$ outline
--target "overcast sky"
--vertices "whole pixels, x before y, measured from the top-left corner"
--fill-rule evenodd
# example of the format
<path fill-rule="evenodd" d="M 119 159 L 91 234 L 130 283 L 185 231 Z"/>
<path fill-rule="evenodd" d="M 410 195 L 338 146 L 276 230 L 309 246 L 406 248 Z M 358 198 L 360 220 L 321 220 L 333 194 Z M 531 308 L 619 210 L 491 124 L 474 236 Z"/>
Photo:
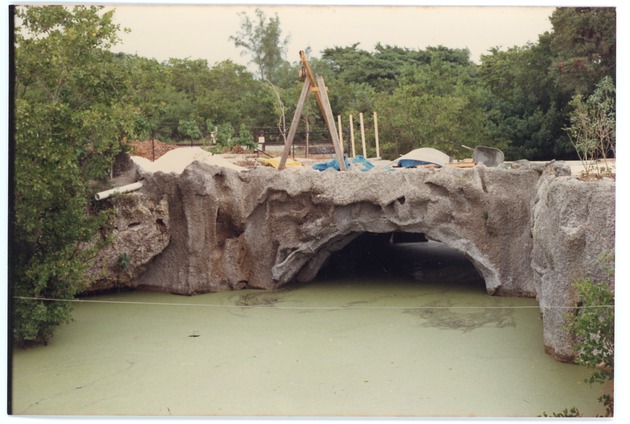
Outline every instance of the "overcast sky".
<path fill-rule="evenodd" d="M 451 48 L 468 48 L 474 61 L 493 47 L 509 48 L 516 45 L 521 46 L 538 40 L 538 35 L 551 30 L 549 19 L 554 7 L 498 7 L 484 6 L 462 7 L 396 6 L 323 6 L 189 5 L 167 5 L 153 4 L 133 5 L 116 5 L 115 19 L 118 24 L 131 30 L 129 34 L 120 34 L 123 42 L 113 50 L 164 60 L 175 58 L 206 59 L 210 65 L 228 58 L 245 66 L 250 58 L 240 55 L 242 50 L 235 47 L 229 37 L 236 34 L 241 28 L 240 12 L 245 12 L 252 18 L 257 7 L 263 10 L 268 18 L 278 14 L 284 36 L 291 37 L 286 58 L 292 62 L 299 60 L 298 51 L 311 47 L 313 56 L 318 57 L 324 48 L 351 45 L 358 42 L 360 48 L 371 51 L 378 42 L 388 45 L 418 49 L 441 45 Z"/>

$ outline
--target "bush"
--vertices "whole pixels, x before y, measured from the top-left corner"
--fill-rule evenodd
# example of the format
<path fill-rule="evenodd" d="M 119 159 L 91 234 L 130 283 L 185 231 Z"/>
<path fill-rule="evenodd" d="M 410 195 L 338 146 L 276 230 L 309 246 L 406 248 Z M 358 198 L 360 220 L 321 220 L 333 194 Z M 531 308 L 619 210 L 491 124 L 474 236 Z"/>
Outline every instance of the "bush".
<path fill-rule="evenodd" d="M 616 154 L 615 87 L 610 77 L 605 77 L 598 84 L 592 95 L 585 100 L 581 95 L 575 95 L 569 104 L 573 109 L 569 115 L 571 125 L 565 129 L 568 133 L 575 150 L 583 164 L 585 177 L 613 176 L 613 171 L 609 166 L 607 158 Z M 598 166 L 599 160 L 603 161 L 603 167 Z"/>

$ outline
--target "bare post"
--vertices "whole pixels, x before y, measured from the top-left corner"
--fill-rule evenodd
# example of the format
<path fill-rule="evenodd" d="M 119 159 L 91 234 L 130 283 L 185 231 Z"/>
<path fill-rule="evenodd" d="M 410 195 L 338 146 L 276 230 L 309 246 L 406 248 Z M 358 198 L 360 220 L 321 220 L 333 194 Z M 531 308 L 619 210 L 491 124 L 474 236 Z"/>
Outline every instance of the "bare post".
<path fill-rule="evenodd" d="M 366 147 L 364 126 L 363 115 L 361 112 L 359 115 L 361 136 L 362 146 L 363 156 L 367 158 Z"/>
<path fill-rule="evenodd" d="M 374 126 L 375 135 L 376 155 L 376 159 L 380 159 L 380 148 L 379 141 L 378 128 L 377 111 L 373 112 Z"/>
<path fill-rule="evenodd" d="M 353 120 L 353 115 L 349 115 L 350 136 L 351 140 L 352 156 L 356 158 L 355 143 L 354 133 Z"/>
<path fill-rule="evenodd" d="M 343 156 L 344 150 L 343 137 L 342 124 L 341 115 L 338 115 L 338 134 L 341 150 Z"/>

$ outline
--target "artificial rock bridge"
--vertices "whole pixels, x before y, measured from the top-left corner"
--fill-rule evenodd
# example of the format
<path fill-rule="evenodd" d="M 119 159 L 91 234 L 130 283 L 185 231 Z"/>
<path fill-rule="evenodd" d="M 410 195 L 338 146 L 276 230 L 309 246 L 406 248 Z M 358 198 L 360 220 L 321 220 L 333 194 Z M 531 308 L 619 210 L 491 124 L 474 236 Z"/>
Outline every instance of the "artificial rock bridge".
<path fill-rule="evenodd" d="M 305 282 L 313 280 L 330 255 L 363 233 L 423 233 L 428 239 L 441 242 L 465 255 L 485 281 L 487 292 L 492 295 L 536 297 L 543 315 L 545 347 L 557 359 L 566 360 L 573 356 L 572 342 L 562 329 L 566 308 L 575 307 L 576 295 L 571 283 L 580 276 L 601 277 L 596 258 L 614 246 L 615 216 L 615 181 L 583 182 L 571 176 L 569 168 L 561 163 L 537 164 L 526 162 L 505 164 L 498 168 L 475 167 L 468 169 L 449 168 L 401 170 L 393 172 L 319 172 L 307 169 L 275 170 L 264 166 L 242 171 L 196 162 L 180 173 L 143 173 L 143 190 L 114 198 L 112 202 L 118 213 L 114 244 L 103 250 L 94 268 L 90 290 L 100 290 L 123 286 L 187 294 L 247 288 L 274 289 L 295 282 Z M 123 253 L 130 258 L 130 265 L 121 270 L 116 261 Z"/>

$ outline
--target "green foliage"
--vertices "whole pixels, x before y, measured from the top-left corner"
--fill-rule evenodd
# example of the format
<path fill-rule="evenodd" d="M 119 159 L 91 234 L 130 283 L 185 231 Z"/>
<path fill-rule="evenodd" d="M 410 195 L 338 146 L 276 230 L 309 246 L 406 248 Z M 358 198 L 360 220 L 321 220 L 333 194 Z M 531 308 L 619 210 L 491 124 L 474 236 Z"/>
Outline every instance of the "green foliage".
<path fill-rule="evenodd" d="M 214 128 L 213 134 L 216 145 L 211 145 L 205 144 L 204 148 L 214 151 L 215 153 L 219 153 L 232 150 L 234 148 L 239 147 L 243 147 L 247 149 L 253 149 L 257 147 L 257 145 L 251 133 L 245 125 L 241 125 L 238 134 L 234 129 L 230 123 L 225 123 L 214 126 L 209 120 L 207 123 L 208 128 Z"/>
<path fill-rule="evenodd" d="M 131 257 L 126 253 L 121 253 L 118 258 L 117 262 L 117 266 L 119 271 L 124 271 L 128 268 L 131 263 Z"/>
<path fill-rule="evenodd" d="M 573 109 L 569 114 L 570 126 L 566 129 L 577 154 L 584 166 L 584 176 L 612 176 L 613 172 L 606 160 L 610 155 L 614 156 L 616 152 L 616 126 L 615 87 L 610 77 L 605 77 L 598 84 L 592 95 L 585 100 L 582 95 L 575 95 L 569 104 Z M 596 161 L 603 160 L 604 167 L 600 168 Z"/>
<path fill-rule="evenodd" d="M 107 50 L 117 39 L 118 26 L 113 24 L 111 12 L 101 13 L 102 8 L 93 6 L 77 6 L 71 9 L 60 6 L 18 7 L 16 13 L 22 25 L 16 27 L 15 64 L 15 151 L 13 238 L 13 260 L 12 289 L 15 300 L 13 306 L 13 338 L 20 344 L 46 343 L 52 337 L 55 326 L 70 321 L 70 299 L 83 287 L 85 271 L 94 252 L 94 248 L 87 248 L 106 218 L 108 213 L 95 213 L 91 207 L 91 183 L 108 177 L 115 154 L 125 149 L 126 138 L 132 135 L 138 111 L 124 101 L 127 90 L 125 76 L 114 64 L 113 57 Z"/>
<path fill-rule="evenodd" d="M 419 147 L 433 147 L 457 158 L 463 158 L 468 153 L 461 145 L 483 145 L 504 148 L 507 142 L 494 131 L 485 111 L 484 101 L 485 93 L 475 82 L 476 68 L 472 63 L 461 64 L 443 60 L 441 56 L 433 53 L 430 64 L 421 66 L 406 68 L 399 79 L 399 86 L 390 94 L 377 95 L 374 106 L 381 116 L 382 128 L 381 132 L 383 140 L 382 153 L 384 157 L 393 158 Z"/>
<path fill-rule="evenodd" d="M 199 127 L 195 121 L 189 120 L 180 120 L 179 122 L 178 129 L 179 133 L 186 137 L 190 138 L 194 140 L 200 139 L 202 136 L 201 131 Z"/>
<path fill-rule="evenodd" d="M 592 369 L 592 375 L 584 381 L 590 384 L 597 383 L 603 384 L 614 379 L 614 363 L 615 345 L 614 341 L 615 325 L 614 310 L 615 306 L 614 291 L 614 253 L 600 255 L 598 262 L 604 276 L 599 282 L 595 282 L 590 278 L 582 278 L 577 280 L 574 285 L 578 295 L 577 312 L 565 314 L 565 331 L 569 332 L 575 340 L 574 348 L 576 353 L 575 363 Z M 614 394 L 604 394 L 597 399 L 605 406 L 607 417 L 612 417 L 614 413 Z M 565 409 L 560 413 L 552 413 L 552 417 L 582 417 L 578 409 L 574 407 L 569 410 Z M 545 411 L 542 417 L 550 417 Z"/>
<path fill-rule="evenodd" d="M 552 55 L 549 44 L 549 37 L 541 36 L 538 44 L 511 48 L 505 51 L 494 49 L 487 55 L 482 56 L 482 62 L 479 73 L 481 83 L 488 89 L 487 103 L 489 111 L 488 116 L 495 127 L 495 131 L 511 142 L 505 152 L 507 159 L 514 160 L 524 158 L 532 160 L 543 160 L 569 158 L 572 152 L 571 146 L 562 128 L 565 121 L 565 114 L 562 109 L 567 100 L 558 93 L 553 80 L 548 72 L 552 59 Z"/>
<path fill-rule="evenodd" d="M 251 19 L 245 12 L 240 13 L 241 21 L 241 30 L 234 36 L 230 36 L 229 40 L 233 41 L 236 47 L 241 47 L 244 49 L 243 54 L 248 54 L 252 56 L 251 63 L 254 63 L 258 68 L 260 80 L 267 79 L 274 83 L 278 83 L 279 71 L 284 60 L 289 39 L 288 37 L 282 38 L 282 31 L 280 25 L 280 21 L 277 15 L 268 19 L 260 8 L 255 10 L 255 19 Z"/>
<path fill-rule="evenodd" d="M 565 130 L 569 119 L 568 114 L 573 107 L 569 105 L 572 96 L 592 93 L 597 83 L 605 77 L 611 78 L 614 86 L 616 61 L 616 14 L 614 8 L 557 8 L 550 18 L 554 32 L 539 35 L 538 43 L 520 47 L 514 47 L 505 51 L 491 50 L 491 54 L 482 56 L 480 77 L 492 95 L 488 97 L 489 114 L 498 132 L 511 141 L 505 157 L 513 160 L 523 158 L 532 160 L 575 159 L 575 150 Z"/>
<path fill-rule="evenodd" d="M 614 295 L 606 283 L 596 284 L 588 278 L 578 281 L 575 285 L 582 303 L 577 314 L 570 322 L 569 326 L 573 331 L 577 340 L 576 348 L 578 355 L 575 362 L 593 369 L 593 375 L 589 378 L 588 383 L 603 383 L 614 378 Z"/>
<path fill-rule="evenodd" d="M 586 380 L 589 384 L 598 383 L 602 384 L 614 380 L 615 328 L 614 308 L 615 302 L 613 289 L 614 285 L 614 257 L 612 253 L 600 256 L 599 263 L 607 277 L 603 281 L 595 282 L 590 278 L 578 279 L 575 284 L 579 300 L 576 314 L 565 316 L 567 321 L 566 330 L 575 336 L 576 363 L 592 369 L 592 375 Z M 605 394 L 598 399 L 606 407 L 606 416 L 612 416 L 614 411 L 614 396 L 609 394 Z"/>
<path fill-rule="evenodd" d="M 606 76 L 611 77 L 614 84 L 616 77 L 616 10 L 612 7 L 578 7 L 566 8 L 556 8 L 550 18 L 554 30 L 551 39 L 551 47 L 554 54 L 553 65 L 550 69 L 560 89 L 571 96 L 575 94 L 585 95 L 593 91 L 596 84 Z"/>

